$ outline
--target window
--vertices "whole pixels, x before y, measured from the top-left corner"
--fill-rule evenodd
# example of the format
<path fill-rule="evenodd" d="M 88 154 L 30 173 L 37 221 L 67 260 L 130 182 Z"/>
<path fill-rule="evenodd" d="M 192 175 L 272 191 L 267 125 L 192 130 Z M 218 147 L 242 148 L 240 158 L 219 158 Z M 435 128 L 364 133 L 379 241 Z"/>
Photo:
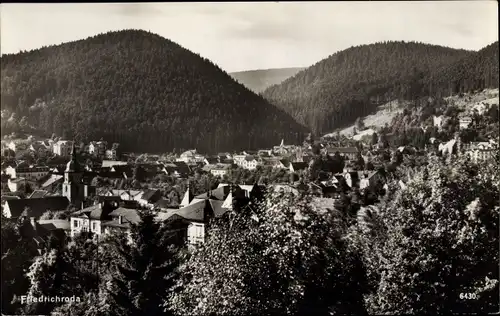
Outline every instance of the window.
<path fill-rule="evenodd" d="M 78 226 L 78 220 L 73 220 L 73 225 L 76 229 Z"/>
<path fill-rule="evenodd" d="M 96 224 L 98 223 L 94 222 L 92 224 L 92 231 L 96 231 L 97 229 L 97 225 Z"/>

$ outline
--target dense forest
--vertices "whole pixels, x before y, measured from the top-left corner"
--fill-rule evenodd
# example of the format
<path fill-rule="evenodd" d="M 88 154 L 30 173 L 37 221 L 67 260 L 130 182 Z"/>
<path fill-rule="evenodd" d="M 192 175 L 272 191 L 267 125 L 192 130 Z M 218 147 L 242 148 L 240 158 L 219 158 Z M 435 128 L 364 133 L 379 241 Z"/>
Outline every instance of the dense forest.
<path fill-rule="evenodd" d="M 258 93 L 264 91 L 268 87 L 280 83 L 304 69 L 305 68 L 277 68 L 275 69 L 264 69 L 245 71 L 229 73 L 233 78 L 244 85 L 251 90 Z"/>
<path fill-rule="evenodd" d="M 287 143 L 301 142 L 307 130 L 287 114 L 261 97 L 248 90 L 211 62 L 169 40 L 148 32 L 135 30 L 127 30 L 102 34 L 86 39 L 17 54 L 2 55 L 1 63 L 2 135 L 23 129 L 39 131 L 49 135 L 54 133 L 65 138 L 75 138 L 79 141 L 89 141 L 103 138 L 109 142 L 119 142 L 124 150 L 156 152 L 194 148 L 206 152 L 213 152 L 248 148 L 267 147 L 278 143 L 283 137 Z"/>
<path fill-rule="evenodd" d="M 291 77 L 279 85 L 271 86 L 263 92 L 263 96 L 289 113 L 301 123 L 305 124 L 315 133 L 324 133 L 351 123 L 358 117 L 368 115 L 377 106 L 390 100 L 399 99 L 414 100 L 427 95 L 435 95 L 442 96 L 487 87 L 498 87 L 498 41 L 478 52 L 473 52 L 414 42 L 385 42 L 353 47 L 336 53 Z"/>

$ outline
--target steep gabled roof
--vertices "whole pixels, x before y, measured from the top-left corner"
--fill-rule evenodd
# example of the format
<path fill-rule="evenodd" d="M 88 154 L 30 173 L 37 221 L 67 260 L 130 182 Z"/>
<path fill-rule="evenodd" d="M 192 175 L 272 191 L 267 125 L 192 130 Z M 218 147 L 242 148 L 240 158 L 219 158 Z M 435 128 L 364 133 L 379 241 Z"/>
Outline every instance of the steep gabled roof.
<path fill-rule="evenodd" d="M 145 190 L 141 197 L 141 199 L 145 200 L 149 202 L 151 201 L 152 203 L 152 199 L 159 193 L 159 190 L 157 189 L 149 189 Z"/>
<path fill-rule="evenodd" d="M 36 198 L 42 198 L 48 194 L 49 192 L 45 190 L 34 190 L 30 196 L 28 197 L 29 199 Z"/>
<path fill-rule="evenodd" d="M 115 218 L 121 216 L 126 222 L 134 224 L 138 224 L 140 221 L 140 217 L 138 211 L 135 209 L 133 209 L 120 207 L 109 213 L 109 217 Z"/>
<path fill-rule="evenodd" d="M 64 210 L 69 206 L 69 201 L 66 197 L 60 196 L 49 196 L 49 197 L 26 199 L 19 199 L 7 200 L 6 203 L 8 206 L 11 213 L 11 217 L 18 218 L 23 212 L 26 207 L 30 208 L 31 211 L 29 217 L 33 217 L 38 218 L 44 213 L 49 210 L 54 211 Z"/>
<path fill-rule="evenodd" d="M 205 200 L 192 204 L 175 211 L 171 212 L 168 217 L 175 215 L 179 216 L 185 219 L 190 221 L 201 222 L 205 222 L 210 213 L 214 214 L 210 204 Z"/>
<path fill-rule="evenodd" d="M 307 163 L 303 162 L 291 162 L 291 164 L 293 168 L 295 171 L 300 170 L 302 170 L 307 169 L 308 165 Z"/>

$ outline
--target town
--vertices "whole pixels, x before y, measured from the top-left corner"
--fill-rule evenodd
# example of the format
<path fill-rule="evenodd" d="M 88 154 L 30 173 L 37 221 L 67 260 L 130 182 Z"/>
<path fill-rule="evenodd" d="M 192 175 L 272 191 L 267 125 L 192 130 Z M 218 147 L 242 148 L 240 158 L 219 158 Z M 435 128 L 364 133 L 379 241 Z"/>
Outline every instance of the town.
<path fill-rule="evenodd" d="M 405 161 L 416 167 L 430 155 L 446 156 L 465 155 L 475 164 L 493 159 L 498 147 L 498 137 L 475 141 L 463 141 L 461 136 L 479 124 L 488 110 L 499 106 L 497 100 L 492 106 L 487 102 L 478 102 L 471 112 L 463 111 L 455 115 L 459 126 L 452 139 L 438 139 L 429 135 L 422 149 L 407 145 L 391 147 L 391 135 L 377 134 L 373 129 L 358 127 L 358 135 L 345 136 L 337 135 L 315 139 L 311 135 L 300 145 L 287 145 L 284 139 L 274 147 L 251 151 L 205 155 L 193 149 L 178 154 L 170 153 L 162 155 L 122 153 L 118 143 L 109 144 L 103 140 L 77 144 L 72 140 L 65 140 L 54 136 L 50 139 L 2 140 L 2 213 L 6 218 L 15 220 L 26 218 L 31 221 L 36 238 L 42 241 L 53 235 L 74 236 L 83 231 L 100 235 L 128 229 L 139 220 L 138 211 L 142 209 L 155 210 L 158 220 L 176 219 L 185 223 L 183 237 L 188 244 L 196 244 L 204 241 L 205 227 L 213 217 L 220 217 L 232 209 L 235 197 L 262 199 L 264 193 L 268 188 L 294 193 L 309 192 L 331 208 L 347 197 L 363 200 L 363 205 L 373 205 L 388 188 L 388 179 L 395 179 L 394 168 Z M 420 128 L 442 131 L 445 122 L 453 118 L 441 114 L 427 119 L 428 125 Z M 398 178 L 400 187 L 404 187 L 409 176 Z"/>

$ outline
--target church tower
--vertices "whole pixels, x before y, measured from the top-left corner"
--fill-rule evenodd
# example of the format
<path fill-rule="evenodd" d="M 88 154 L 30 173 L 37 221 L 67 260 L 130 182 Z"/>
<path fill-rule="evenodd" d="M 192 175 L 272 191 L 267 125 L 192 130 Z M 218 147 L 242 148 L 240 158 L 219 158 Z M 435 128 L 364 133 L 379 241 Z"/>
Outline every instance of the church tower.
<path fill-rule="evenodd" d="M 85 190 L 83 182 L 83 175 L 84 171 L 78 162 L 76 150 L 73 143 L 71 154 L 71 160 L 67 163 L 64 175 L 63 192 L 63 196 L 67 197 L 71 204 L 79 207 L 84 200 L 85 196 Z"/>

